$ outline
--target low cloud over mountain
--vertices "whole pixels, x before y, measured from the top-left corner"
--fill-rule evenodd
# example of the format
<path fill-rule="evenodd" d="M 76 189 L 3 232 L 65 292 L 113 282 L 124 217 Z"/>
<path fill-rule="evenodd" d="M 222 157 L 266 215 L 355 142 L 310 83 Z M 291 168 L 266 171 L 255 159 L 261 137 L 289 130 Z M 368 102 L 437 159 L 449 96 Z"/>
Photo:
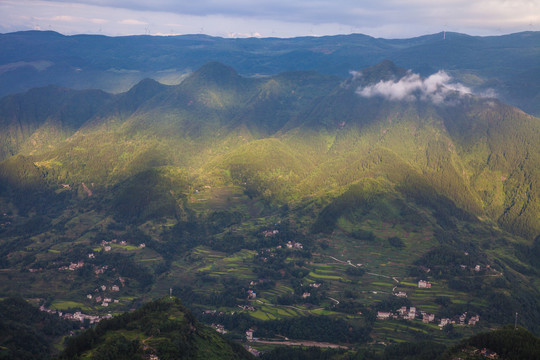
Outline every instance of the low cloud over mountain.
<path fill-rule="evenodd" d="M 471 89 L 457 82 L 453 82 L 451 77 L 445 71 L 439 71 L 426 78 L 422 78 L 420 75 L 410 72 L 398 80 L 382 80 L 376 83 L 357 88 L 356 93 L 361 96 L 369 98 L 377 96 L 380 96 L 393 101 L 412 101 L 417 100 L 430 101 L 436 104 L 442 104 L 448 95 L 455 92 L 462 94 L 472 94 Z"/>

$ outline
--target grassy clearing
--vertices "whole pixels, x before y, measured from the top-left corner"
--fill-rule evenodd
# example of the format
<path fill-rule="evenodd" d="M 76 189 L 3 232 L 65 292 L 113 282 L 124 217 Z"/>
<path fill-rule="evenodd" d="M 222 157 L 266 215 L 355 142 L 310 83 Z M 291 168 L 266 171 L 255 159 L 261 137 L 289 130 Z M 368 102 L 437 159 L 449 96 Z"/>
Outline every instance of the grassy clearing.
<path fill-rule="evenodd" d="M 62 310 L 62 311 L 70 309 L 79 308 L 82 310 L 92 310 L 91 308 L 87 306 L 82 303 L 68 300 L 56 300 L 50 305 L 51 309 Z"/>
<path fill-rule="evenodd" d="M 306 276 L 317 279 L 334 280 L 344 280 L 343 277 L 339 276 L 331 275 L 318 274 L 313 272 L 311 272 Z"/>

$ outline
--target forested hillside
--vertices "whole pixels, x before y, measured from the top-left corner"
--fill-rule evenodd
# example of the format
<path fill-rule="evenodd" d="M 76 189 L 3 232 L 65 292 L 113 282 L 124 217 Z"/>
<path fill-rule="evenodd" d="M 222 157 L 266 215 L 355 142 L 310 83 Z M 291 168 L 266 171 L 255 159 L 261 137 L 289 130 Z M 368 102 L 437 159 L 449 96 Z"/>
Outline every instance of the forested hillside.
<path fill-rule="evenodd" d="M 518 311 L 520 324 L 536 334 L 540 331 L 539 281 L 540 217 L 539 200 L 540 120 L 498 100 L 474 95 L 446 73 L 439 72 L 423 77 L 387 61 L 352 74 L 346 80 L 313 72 L 288 72 L 266 77 L 244 77 L 228 66 L 215 62 L 207 63 L 176 85 L 164 85 L 148 78 L 121 94 L 47 87 L 0 99 L 0 114 L 2 154 L 0 165 L 0 296 L 19 295 L 40 300 L 46 308 L 88 314 L 117 314 L 172 292 L 194 311 L 195 316 L 239 341 L 251 329 L 251 346 L 261 349 L 283 342 L 304 341 L 316 346 L 332 345 L 353 351 L 361 348 L 381 354 L 380 346 L 419 340 L 446 346 L 479 332 L 513 322 Z M 140 355 L 130 336 L 122 334 L 118 340 Z M 32 108 L 15 104 L 39 104 Z"/>

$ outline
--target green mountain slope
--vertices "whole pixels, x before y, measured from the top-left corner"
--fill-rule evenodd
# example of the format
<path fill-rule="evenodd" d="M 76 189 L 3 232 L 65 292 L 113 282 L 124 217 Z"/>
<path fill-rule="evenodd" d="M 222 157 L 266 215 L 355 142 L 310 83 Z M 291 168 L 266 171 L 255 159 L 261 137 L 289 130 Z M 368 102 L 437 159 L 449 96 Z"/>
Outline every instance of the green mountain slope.
<path fill-rule="evenodd" d="M 34 89 L 24 94 L 14 95 L 3 98 L 0 103 L 0 124 L 2 131 L 0 138 L 0 159 L 4 159 L 21 151 L 30 153 L 50 148 L 71 135 L 87 120 L 91 118 L 110 101 L 112 96 L 101 91 L 94 90 L 82 91 L 75 91 L 52 86 Z"/>
<path fill-rule="evenodd" d="M 539 267 L 536 259 L 540 230 L 538 179 L 540 120 L 498 101 L 445 89 L 439 102 L 418 92 L 400 100 L 362 95 L 362 89 L 381 83 L 392 84 L 413 75 L 387 61 L 342 80 L 312 72 L 290 72 L 270 77 L 244 78 L 227 66 L 213 62 L 194 72 L 179 85 L 165 86 L 146 79 L 130 91 L 110 97 L 98 111 L 80 119 L 77 130 L 49 147 L 25 149 L 0 163 L 1 294 L 43 298 L 53 308 L 101 314 L 126 310 L 167 293 L 171 287 L 204 322 L 221 324 L 239 339 L 249 327 L 266 340 L 291 339 L 351 347 L 374 341 L 396 342 L 422 339 L 444 343 L 513 321 L 516 312 L 529 314 L 520 323 L 538 334 Z M 377 312 L 395 312 L 404 305 L 436 317 L 426 324 L 418 314 L 412 319 L 377 319 Z M 468 321 L 477 315 L 482 319 L 477 325 L 456 325 L 456 332 L 441 332 L 438 323 L 444 318 L 459 324 L 463 313 Z M 432 282 L 431 290 L 417 287 L 420 279 Z M 39 119 L 19 117 L 22 122 L 39 123 Z"/>
<path fill-rule="evenodd" d="M 56 351 L 53 346 L 61 342 L 61 338 L 69 333 L 70 331 L 75 329 L 75 323 L 60 318 L 55 314 L 51 314 L 41 311 L 21 298 L 7 298 L 0 301 L 0 358 L 5 359 L 49 359 Z"/>

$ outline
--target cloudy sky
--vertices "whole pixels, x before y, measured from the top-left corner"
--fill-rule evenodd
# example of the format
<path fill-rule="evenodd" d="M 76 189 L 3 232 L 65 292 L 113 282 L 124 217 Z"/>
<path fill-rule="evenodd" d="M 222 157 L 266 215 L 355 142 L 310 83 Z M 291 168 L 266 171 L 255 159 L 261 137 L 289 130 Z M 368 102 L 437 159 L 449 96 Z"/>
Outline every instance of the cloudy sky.
<path fill-rule="evenodd" d="M 0 33 L 34 29 L 52 30 L 68 35 L 86 33 L 112 36 L 141 34 L 162 35 L 191 34 L 201 33 L 224 37 L 247 37 L 252 36 L 275 37 L 314 36 L 357 33 L 386 38 L 403 38 L 439 32 L 445 30 L 477 35 L 498 35 L 529 30 L 540 31 L 540 0 L 311 0 L 54 0 L 0 0 Z"/>

